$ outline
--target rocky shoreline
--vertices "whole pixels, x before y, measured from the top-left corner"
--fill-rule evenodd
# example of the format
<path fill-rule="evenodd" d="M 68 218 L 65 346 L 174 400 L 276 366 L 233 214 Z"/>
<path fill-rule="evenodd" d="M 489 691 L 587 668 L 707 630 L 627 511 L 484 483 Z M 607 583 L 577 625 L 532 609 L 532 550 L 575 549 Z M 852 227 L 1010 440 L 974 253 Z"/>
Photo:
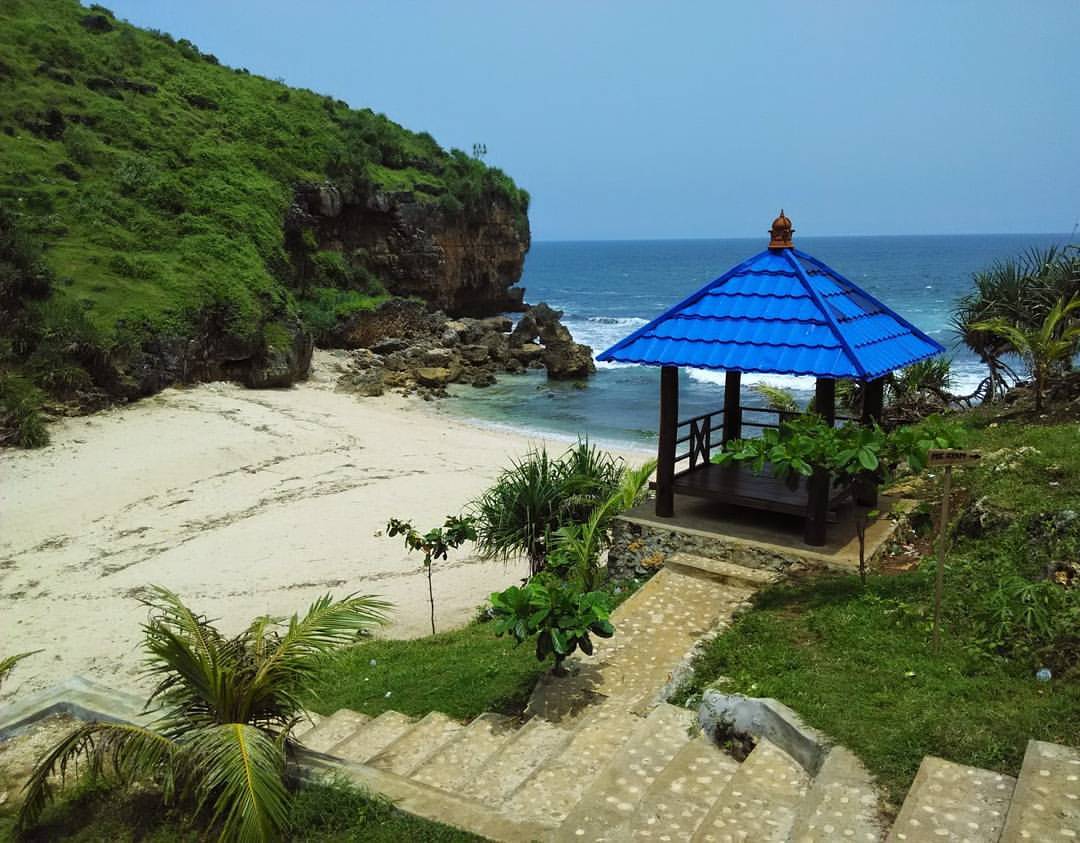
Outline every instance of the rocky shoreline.
<path fill-rule="evenodd" d="M 452 319 L 441 311 L 432 311 L 420 301 L 400 299 L 389 301 L 373 312 L 358 314 L 341 328 L 337 338 L 339 379 L 337 388 L 361 396 L 379 396 L 389 390 L 430 399 L 446 396 L 447 385 L 462 383 L 481 388 L 494 384 L 499 374 L 519 374 L 529 369 L 545 369 L 552 380 L 577 380 L 587 378 L 596 371 L 591 347 L 576 342 L 561 321 L 562 313 L 543 303 L 527 307 L 516 325 L 506 316 Z"/>

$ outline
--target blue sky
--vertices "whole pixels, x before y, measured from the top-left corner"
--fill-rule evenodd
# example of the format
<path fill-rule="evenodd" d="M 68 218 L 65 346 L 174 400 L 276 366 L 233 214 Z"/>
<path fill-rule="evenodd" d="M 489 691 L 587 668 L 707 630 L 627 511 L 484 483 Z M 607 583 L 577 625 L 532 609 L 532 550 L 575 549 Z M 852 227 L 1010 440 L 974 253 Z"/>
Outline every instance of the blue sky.
<path fill-rule="evenodd" d="M 183 3 L 105 0 L 121 17 L 189 39 L 224 62 L 383 112 L 410 128 L 429 131 L 446 147 L 486 143 L 489 162 L 503 168 L 534 196 L 530 218 L 536 239 L 759 236 L 782 205 L 803 235 L 1071 231 L 1080 214 L 1080 2 L 1046 0 L 1036 3 L 961 0 L 888 2 L 559 2 L 442 2 L 314 0 L 187 0 Z"/>

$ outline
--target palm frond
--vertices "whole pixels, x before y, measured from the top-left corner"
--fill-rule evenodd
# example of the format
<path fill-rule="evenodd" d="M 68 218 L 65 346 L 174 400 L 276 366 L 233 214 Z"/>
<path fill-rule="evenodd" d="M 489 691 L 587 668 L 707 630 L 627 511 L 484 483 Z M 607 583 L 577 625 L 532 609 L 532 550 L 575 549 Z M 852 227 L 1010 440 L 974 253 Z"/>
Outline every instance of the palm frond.
<path fill-rule="evenodd" d="M 790 390 L 764 383 L 755 383 L 752 387 L 755 392 L 764 399 L 769 409 L 785 412 L 799 412 L 800 408 L 794 395 Z"/>
<path fill-rule="evenodd" d="M 187 747 L 191 766 L 202 773 L 193 781 L 199 812 L 205 807 L 212 807 L 214 823 L 221 823 L 221 839 L 243 843 L 261 843 L 278 838 L 288 823 L 288 794 L 283 781 L 285 758 L 282 743 L 256 727 L 243 723 L 229 723 L 201 729 L 190 735 Z"/>
<path fill-rule="evenodd" d="M 177 743 L 152 729 L 131 724 L 91 722 L 78 727 L 58 743 L 38 762 L 23 789 L 24 800 L 20 810 L 18 822 L 20 828 L 27 828 L 35 822 L 52 796 L 51 778 L 59 774 L 62 786 L 66 779 L 69 765 L 81 759 L 87 763 L 86 771 L 95 776 L 113 776 L 122 783 L 157 777 L 162 785 L 167 802 L 173 798 L 175 783 L 170 762 L 180 750 Z"/>
<path fill-rule="evenodd" d="M 35 650 L 0 659 L 0 684 L 2 684 L 7 677 L 18 663 L 24 659 L 37 653 L 41 652 L 41 650 Z"/>

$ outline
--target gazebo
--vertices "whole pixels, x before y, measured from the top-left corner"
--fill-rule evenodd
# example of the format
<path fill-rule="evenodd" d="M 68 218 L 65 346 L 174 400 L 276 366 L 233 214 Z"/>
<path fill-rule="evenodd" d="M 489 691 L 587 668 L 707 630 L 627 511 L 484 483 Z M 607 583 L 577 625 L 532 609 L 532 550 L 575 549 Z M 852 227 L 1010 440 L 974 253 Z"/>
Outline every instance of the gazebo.
<path fill-rule="evenodd" d="M 848 419 L 836 415 L 835 384 L 839 378 L 865 383 L 861 422 L 870 424 L 882 416 L 883 377 L 894 370 L 945 351 L 943 346 L 826 264 L 793 247 L 793 225 L 781 210 L 771 228 L 768 249 L 742 262 L 599 355 L 599 360 L 661 367 L 656 514 L 664 518 L 675 515 L 675 493 L 805 517 L 804 541 L 810 545 L 825 545 L 827 519 L 846 492 L 832 488 L 831 478 L 819 472 L 797 485 L 773 476 L 768 467 L 760 475 L 742 463 L 712 464 L 711 448 L 742 437 L 743 427 L 778 427 L 782 412 L 774 425 L 751 420 L 774 410 L 740 405 L 741 373 L 765 373 L 813 376 L 817 379 L 812 409 L 831 424 Z M 678 369 L 682 367 L 725 371 L 723 408 L 710 413 L 679 421 Z"/>

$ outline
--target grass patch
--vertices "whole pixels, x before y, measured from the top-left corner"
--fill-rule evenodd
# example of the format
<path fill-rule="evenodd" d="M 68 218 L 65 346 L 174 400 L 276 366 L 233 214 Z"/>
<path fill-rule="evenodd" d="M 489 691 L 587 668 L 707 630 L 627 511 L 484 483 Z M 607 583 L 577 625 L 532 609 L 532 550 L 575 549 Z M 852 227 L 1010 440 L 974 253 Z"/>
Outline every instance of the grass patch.
<path fill-rule="evenodd" d="M 723 691 L 778 699 L 793 708 L 811 725 L 853 750 L 878 778 L 891 801 L 899 806 L 924 755 L 932 754 L 963 763 L 1016 775 L 1029 737 L 1080 746 L 1080 684 L 1073 682 L 1038 683 L 1027 666 L 972 655 L 956 630 L 947 630 L 940 655 L 931 653 L 929 623 L 933 579 L 922 571 L 890 577 L 872 577 L 864 591 L 856 576 L 833 576 L 766 590 L 758 596 L 753 610 L 738 619 L 727 633 L 710 643 L 695 664 L 694 679 L 677 693 L 677 702 L 685 702 L 713 682 Z"/>
<path fill-rule="evenodd" d="M 711 642 L 696 661 L 694 675 L 676 695 L 677 702 L 689 702 L 708 686 L 759 697 L 774 697 L 792 707 L 812 725 L 856 752 L 878 778 L 891 801 L 899 806 L 925 754 L 1016 775 L 1030 737 L 1080 747 L 1080 588 L 1067 589 L 1046 579 L 1051 561 L 1080 559 L 1080 520 L 1067 515 L 1080 509 L 1080 427 L 1073 421 L 1041 425 L 995 423 L 981 412 L 964 417 L 974 446 L 987 456 L 980 465 L 955 471 L 956 512 L 977 501 L 1000 515 L 993 525 L 955 538 L 945 568 L 943 647 L 938 655 L 930 650 L 935 559 L 924 557 L 913 571 L 871 576 L 865 589 L 856 576 L 822 576 L 766 589 L 724 635 Z M 928 511 L 937 514 L 942 478 L 926 475 L 920 485 Z M 1033 675 L 1039 666 L 1053 667 L 1054 681 L 1040 684 Z"/>
<path fill-rule="evenodd" d="M 392 709 L 418 718 L 434 710 L 465 721 L 487 711 L 516 715 L 523 711 L 538 677 L 551 667 L 551 660 L 538 662 L 531 641 L 516 647 L 512 638 L 495 636 L 491 623 L 473 623 L 463 628 L 413 640 L 372 639 L 328 659 L 306 704 L 319 714 L 329 714 L 344 707 L 373 716 Z"/>
<path fill-rule="evenodd" d="M 48 809 L 38 826 L 21 838 L 14 837 L 14 815 L 0 815 L 0 839 L 21 839 L 29 841 L 48 841 L 60 839 L 82 843 L 195 843 L 214 838 L 202 822 L 181 810 L 163 808 L 160 793 L 149 790 L 120 793 L 91 785 L 81 785 Z M 395 809 L 388 801 L 360 790 L 343 781 L 331 781 L 326 783 L 302 785 L 296 792 L 291 809 L 292 833 L 285 839 L 299 843 L 330 843 L 334 841 L 372 841 L 376 843 L 397 843 L 404 840 L 429 841 L 433 843 L 474 843 L 482 838 L 448 826 L 411 816 Z"/>

